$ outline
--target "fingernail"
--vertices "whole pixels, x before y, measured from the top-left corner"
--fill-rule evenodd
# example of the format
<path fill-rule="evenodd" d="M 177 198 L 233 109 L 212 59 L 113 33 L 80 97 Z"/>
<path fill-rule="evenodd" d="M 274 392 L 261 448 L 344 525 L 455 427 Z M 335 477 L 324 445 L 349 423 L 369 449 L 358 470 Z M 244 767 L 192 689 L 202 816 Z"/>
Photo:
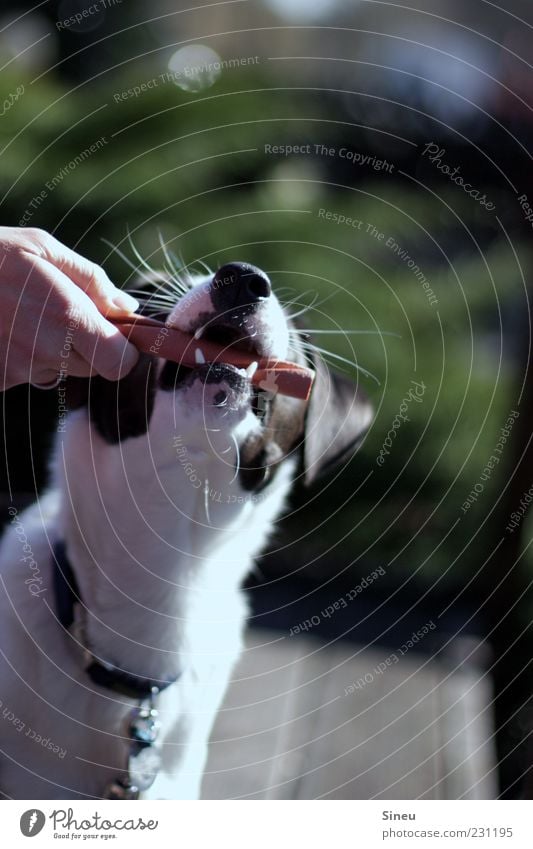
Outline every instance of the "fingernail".
<path fill-rule="evenodd" d="M 124 291 L 120 291 L 113 299 L 113 303 L 118 309 L 127 311 L 134 312 L 139 308 L 139 302 L 133 297 Z"/>

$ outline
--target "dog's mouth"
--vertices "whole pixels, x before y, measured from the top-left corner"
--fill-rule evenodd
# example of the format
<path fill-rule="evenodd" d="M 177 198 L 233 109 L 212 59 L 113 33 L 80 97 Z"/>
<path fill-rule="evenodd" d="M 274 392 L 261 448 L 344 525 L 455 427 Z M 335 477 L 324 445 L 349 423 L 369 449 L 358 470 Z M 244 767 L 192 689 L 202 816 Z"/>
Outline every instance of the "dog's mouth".
<path fill-rule="evenodd" d="M 253 400 L 266 384 L 265 391 L 271 396 L 289 389 L 288 394 L 294 390 L 293 375 L 298 372 L 299 365 L 286 362 L 290 344 L 289 326 L 282 307 L 272 291 L 270 281 L 264 272 L 245 263 L 229 263 L 222 267 L 211 277 L 193 287 L 180 298 L 170 313 L 162 318 L 166 325 L 182 334 L 179 344 L 182 352 L 176 357 L 176 349 L 169 345 L 165 354 L 168 358 L 162 371 L 161 385 L 168 390 L 188 390 L 196 383 L 196 391 L 201 384 L 211 384 L 210 391 L 203 394 L 204 405 L 210 406 L 214 389 L 212 384 L 223 381 L 229 384 L 228 398 L 235 406 L 242 410 L 249 400 Z M 190 401 L 195 404 L 195 399 L 191 393 Z M 305 398 L 296 392 L 295 397 Z"/>
<path fill-rule="evenodd" d="M 164 388 L 176 390 L 191 385 L 196 379 L 205 384 L 227 383 L 232 391 L 240 396 L 249 395 L 252 400 L 252 409 L 256 406 L 255 401 L 261 390 L 251 386 L 250 381 L 257 368 L 257 364 L 263 355 L 263 349 L 258 339 L 258 334 L 254 329 L 220 323 L 213 318 L 212 322 L 200 323 L 191 329 L 195 338 L 214 343 L 225 349 L 230 349 L 246 353 L 251 361 L 247 368 L 239 368 L 229 363 L 225 363 L 223 359 L 215 363 L 206 363 L 199 347 L 196 351 L 196 366 L 190 366 L 179 363 L 167 362 L 161 376 L 161 382 Z M 226 396 L 221 403 L 214 406 L 225 406 Z"/>

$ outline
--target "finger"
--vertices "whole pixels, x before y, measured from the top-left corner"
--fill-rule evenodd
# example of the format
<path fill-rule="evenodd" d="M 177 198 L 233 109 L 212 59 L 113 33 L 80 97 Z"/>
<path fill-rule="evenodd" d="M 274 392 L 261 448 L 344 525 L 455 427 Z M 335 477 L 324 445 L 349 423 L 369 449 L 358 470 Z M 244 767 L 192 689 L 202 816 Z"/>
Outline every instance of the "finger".
<path fill-rule="evenodd" d="M 77 377 L 89 377 L 97 374 L 96 370 L 79 354 L 74 350 L 66 363 L 66 367 L 61 369 L 62 376 L 65 378 L 70 376 Z"/>
<path fill-rule="evenodd" d="M 33 386 L 45 389 L 48 388 L 53 388 L 59 384 L 59 376 L 57 372 L 46 370 L 41 370 L 36 373 L 31 372 L 30 382 Z"/>
<path fill-rule="evenodd" d="M 96 374 L 95 370 L 80 355 L 73 351 L 69 357 L 67 365 L 64 361 L 56 371 L 49 368 L 31 368 L 29 380 L 32 384 L 46 384 L 55 382 L 59 379 L 62 381 L 69 377 L 89 377 Z"/>
<path fill-rule="evenodd" d="M 54 365 L 56 357 L 76 353 L 89 365 L 93 373 L 97 373 L 110 380 L 116 381 L 128 374 L 139 358 L 139 351 L 127 341 L 123 334 L 100 313 L 92 300 L 80 289 L 72 285 L 70 279 L 44 259 L 34 257 L 34 272 L 40 273 L 44 283 L 49 285 L 53 292 L 48 308 L 44 310 L 42 327 L 47 330 L 46 315 L 53 316 L 54 327 L 50 328 L 49 335 L 57 337 L 59 332 L 63 338 L 52 363 L 46 362 L 47 367 Z"/>
<path fill-rule="evenodd" d="M 62 359 L 60 363 L 60 375 L 65 379 L 70 376 L 77 377 L 87 377 L 98 374 L 92 365 L 74 349 L 70 351 L 67 359 Z"/>
<path fill-rule="evenodd" d="M 85 314 L 73 334 L 73 345 L 75 350 L 90 366 L 93 371 L 109 380 L 115 381 L 120 379 L 130 372 L 139 358 L 139 352 L 134 346 L 127 342 L 121 332 L 95 310 L 94 314 Z"/>
<path fill-rule="evenodd" d="M 87 259 L 66 246 L 48 234 L 44 233 L 39 236 L 41 256 L 61 271 L 74 283 L 85 292 L 102 313 L 134 312 L 138 308 L 139 304 L 137 300 L 127 293 L 114 286 L 104 270 L 98 265 Z"/>

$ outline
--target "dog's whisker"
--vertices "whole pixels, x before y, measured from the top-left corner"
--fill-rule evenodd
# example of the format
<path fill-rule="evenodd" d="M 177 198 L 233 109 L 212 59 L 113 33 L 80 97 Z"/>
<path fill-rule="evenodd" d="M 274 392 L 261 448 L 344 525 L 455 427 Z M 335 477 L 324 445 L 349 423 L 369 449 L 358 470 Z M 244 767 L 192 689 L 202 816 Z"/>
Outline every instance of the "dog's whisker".
<path fill-rule="evenodd" d="M 139 252 L 135 246 L 129 229 L 128 230 L 128 240 L 132 251 L 134 255 L 137 259 L 140 266 L 144 267 L 149 274 L 152 275 L 156 273 L 156 271 L 153 267 L 149 265 Z"/>
<path fill-rule="evenodd" d="M 170 281 L 166 278 L 159 281 L 154 281 L 154 275 L 156 278 L 159 272 L 148 264 L 141 256 L 133 244 L 130 233 L 128 236 L 131 248 L 139 263 L 139 265 L 134 264 L 125 253 L 108 240 L 104 238 L 102 241 L 110 247 L 135 273 L 144 282 L 157 286 L 155 293 L 150 291 L 141 290 L 135 286 L 127 288 L 132 294 L 148 296 L 154 299 L 153 303 L 155 303 L 155 296 L 159 298 L 168 298 L 168 303 L 174 306 L 176 300 L 175 293 L 169 285 Z"/>
<path fill-rule="evenodd" d="M 167 302 L 149 301 L 151 300 L 142 299 L 142 306 L 147 308 L 153 312 L 158 312 L 169 313 L 173 308 L 174 304 Z"/>
<path fill-rule="evenodd" d="M 169 287 L 169 291 L 172 291 L 181 295 L 185 294 L 188 290 L 187 288 L 175 274 L 169 266 L 165 265 L 164 269 L 166 273 L 167 277 L 167 286 Z"/>
<path fill-rule="evenodd" d="M 173 299 L 171 293 L 166 291 L 162 285 L 157 288 L 153 290 L 151 289 L 141 289 L 135 288 L 135 292 L 138 294 L 141 294 L 149 298 L 164 298 L 169 300 Z"/>
<path fill-rule="evenodd" d="M 136 270 L 144 281 L 158 286 L 156 291 L 158 295 L 169 297 L 173 305 L 176 301 L 176 294 L 180 297 L 188 291 L 186 286 L 182 282 L 176 274 L 176 270 L 166 264 L 162 270 L 165 276 L 163 277 L 161 270 L 152 267 L 142 259 L 135 247 L 130 239 L 131 248 L 141 264 L 146 270 L 144 273 L 141 268 L 136 268 Z M 154 276 L 156 279 L 158 275 L 162 277 L 159 281 L 154 281 Z"/>
<path fill-rule="evenodd" d="M 358 364 L 356 362 L 309 342 L 303 341 L 300 343 L 309 352 L 322 355 L 324 360 L 327 361 L 327 357 L 332 358 L 353 368 L 372 379 L 379 385 L 381 385 L 379 379 L 372 373 Z"/>
<path fill-rule="evenodd" d="M 212 269 L 203 261 L 203 260 L 199 259 L 195 261 L 198 265 L 204 266 L 203 267 L 207 273 L 207 274 L 212 275 L 213 273 Z"/>
<path fill-rule="evenodd" d="M 173 308 L 171 304 L 167 303 L 159 303 L 154 301 L 150 302 L 146 301 L 142 301 L 142 306 L 146 308 L 151 312 L 159 314 L 164 313 L 169 313 Z"/>
<path fill-rule="evenodd" d="M 301 316 L 304 315 L 311 309 L 313 305 L 311 305 L 304 308 L 296 313 L 288 315 L 287 318 L 291 321 L 292 321 Z"/>
<path fill-rule="evenodd" d="M 137 295 L 143 297 L 147 303 L 156 304 L 154 303 L 165 304 L 170 306 L 174 306 L 176 302 L 176 298 L 162 293 L 151 293 L 145 290 L 132 289 L 136 296 Z"/>
<path fill-rule="evenodd" d="M 176 254 L 168 245 L 168 243 L 164 243 L 164 247 L 162 243 L 162 245 L 165 255 L 174 275 L 180 277 L 180 275 L 186 273 L 185 266 L 185 262 L 182 254 Z M 161 241 L 161 234 L 159 230 L 159 235 Z"/>
<path fill-rule="evenodd" d="M 148 311 L 158 313 L 167 313 L 171 311 L 172 307 L 170 304 L 164 302 L 162 303 L 153 301 L 141 300 L 142 307 Z"/>
<path fill-rule="evenodd" d="M 298 342 L 307 340 L 311 338 L 311 334 L 305 330 L 298 331 L 292 330 L 294 329 L 289 328 L 288 332 L 289 336 L 289 341 L 292 342 L 296 341 Z"/>
<path fill-rule="evenodd" d="M 293 333 L 297 335 L 315 334 L 316 335 L 338 335 L 342 336 L 349 335 L 368 335 L 389 336 L 393 336 L 398 338 L 402 338 L 400 334 L 379 330 L 375 331 L 371 330 L 326 330 L 311 328 L 306 328 L 303 330 L 296 328 L 290 328 L 288 333 Z"/>
<path fill-rule="evenodd" d="M 287 302 L 280 299 L 282 306 L 287 306 L 297 301 L 304 298 L 309 295 L 314 296 L 316 292 L 310 289 L 306 291 L 302 291 L 292 288 L 286 287 L 285 291 L 291 292 L 295 293 L 294 297 L 289 301 Z M 279 291 L 284 291 L 282 290 L 276 290 Z"/>
<path fill-rule="evenodd" d="M 172 256 L 169 251 L 168 247 L 160 231 L 158 231 L 158 236 L 160 245 L 168 268 L 167 269 L 172 278 L 180 279 L 177 277 L 178 267 L 178 262 L 177 258 Z"/>
<path fill-rule="evenodd" d="M 318 295 L 315 295 L 314 299 L 310 304 L 306 304 L 302 309 L 293 314 L 290 314 L 288 317 L 291 321 L 303 315 L 308 312 L 315 307 L 318 301 Z"/>
<path fill-rule="evenodd" d="M 311 309 L 317 305 L 317 300 L 320 294 L 310 289 L 309 291 L 299 295 L 287 302 L 281 303 L 285 311 L 293 305 L 303 306 L 303 313 L 307 310 Z M 337 293 L 333 292 L 318 302 L 318 307 L 320 307 L 332 298 Z M 308 304 L 302 299 L 309 295 L 313 296 L 312 302 Z M 300 312 L 294 315 L 295 318 L 302 313 Z"/>
<path fill-rule="evenodd" d="M 166 278 L 159 281 L 153 281 L 160 272 L 152 267 L 144 260 L 135 247 L 128 233 L 129 242 L 133 252 L 139 264 L 135 264 L 124 252 L 104 237 L 102 241 L 110 247 L 142 281 L 158 286 L 155 292 L 140 289 L 134 286 L 127 289 L 136 296 L 141 295 L 151 298 L 151 303 L 155 305 L 157 299 L 166 300 L 169 305 L 174 306 L 176 302 L 176 294 L 180 296 L 188 291 L 187 287 L 177 276 L 177 268 L 172 264 L 172 260 L 164 244 L 161 245 L 167 261 L 171 268 L 165 267 Z"/>
<path fill-rule="evenodd" d="M 163 291 L 167 294 L 173 296 L 174 298 L 183 296 L 188 290 L 186 286 L 182 282 L 166 264 L 163 269 L 165 273 L 165 287 Z"/>
<path fill-rule="evenodd" d="M 298 317 L 304 314 L 311 309 L 315 308 L 317 310 L 321 308 L 325 304 L 335 296 L 336 292 L 333 292 L 317 303 L 316 297 L 311 304 L 305 307 L 299 312 L 293 315 L 288 316 L 290 320 Z"/>
<path fill-rule="evenodd" d="M 288 312 L 289 308 L 295 305 L 299 306 L 305 303 L 301 294 L 298 294 L 293 298 L 285 302 L 281 302 L 284 310 Z M 307 294 L 317 297 L 317 293 L 311 292 L 307 293 L 304 293 L 304 295 Z"/>
<path fill-rule="evenodd" d="M 166 290 L 169 294 L 173 294 L 177 290 L 185 292 L 189 289 L 178 273 L 167 266 L 165 268 L 167 276 L 164 280 Z"/>
<path fill-rule="evenodd" d="M 111 242 L 105 238 L 101 238 L 103 242 L 126 263 L 129 268 L 147 282 L 151 282 L 151 277 L 147 273 L 142 271 L 139 266 L 132 262 L 128 256 L 120 249 Z"/>

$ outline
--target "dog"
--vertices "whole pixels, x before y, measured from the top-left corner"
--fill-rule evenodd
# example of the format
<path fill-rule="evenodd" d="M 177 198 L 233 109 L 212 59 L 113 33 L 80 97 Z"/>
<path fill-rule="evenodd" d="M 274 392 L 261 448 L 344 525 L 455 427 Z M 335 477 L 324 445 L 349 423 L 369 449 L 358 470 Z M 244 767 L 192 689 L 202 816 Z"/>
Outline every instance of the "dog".
<path fill-rule="evenodd" d="M 200 793 L 210 731 L 241 650 L 247 611 L 241 585 L 271 533 L 297 477 L 309 484 L 350 455 L 371 423 L 372 407 L 363 392 L 344 376 L 330 372 L 322 360 L 314 355 L 273 292 L 268 275 L 245 262 L 224 264 L 216 273 L 149 280 L 141 311 L 199 337 L 244 349 L 253 356 L 286 359 L 315 368 L 316 379 L 309 402 L 276 394 L 275 387 L 253 388 L 249 370 L 199 361 L 192 369 L 142 353 L 134 371 L 115 384 L 100 377 L 65 380 L 69 411 L 55 443 L 51 489 L 25 512 L 10 507 L 10 522 L 0 547 L 0 793 L 7 799 L 197 799 Z"/>

